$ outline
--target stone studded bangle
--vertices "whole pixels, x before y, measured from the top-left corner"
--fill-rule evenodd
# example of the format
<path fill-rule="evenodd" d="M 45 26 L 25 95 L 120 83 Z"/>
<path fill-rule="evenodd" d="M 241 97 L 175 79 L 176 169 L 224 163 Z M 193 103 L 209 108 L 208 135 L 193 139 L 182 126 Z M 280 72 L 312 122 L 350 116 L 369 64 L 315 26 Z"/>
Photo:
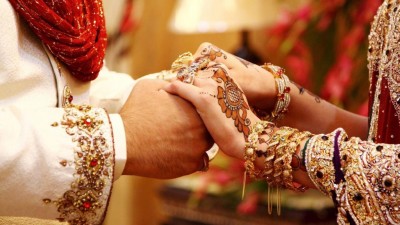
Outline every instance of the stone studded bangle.
<path fill-rule="evenodd" d="M 270 63 L 265 63 L 267 64 L 262 65 L 262 68 L 273 74 L 277 91 L 277 100 L 275 104 L 274 109 L 269 113 L 265 112 L 265 111 L 255 107 L 253 109 L 257 116 L 263 120 L 272 121 L 270 122 L 275 122 L 283 118 L 284 114 L 288 112 L 288 108 L 290 103 L 290 81 L 288 77 L 284 73 L 284 69 L 281 68 Z"/>

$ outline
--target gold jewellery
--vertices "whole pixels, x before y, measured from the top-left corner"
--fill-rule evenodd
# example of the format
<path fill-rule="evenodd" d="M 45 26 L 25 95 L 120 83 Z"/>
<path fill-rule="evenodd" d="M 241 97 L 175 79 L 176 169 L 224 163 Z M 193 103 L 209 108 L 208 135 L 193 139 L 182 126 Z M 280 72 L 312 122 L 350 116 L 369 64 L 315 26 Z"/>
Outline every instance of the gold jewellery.
<path fill-rule="evenodd" d="M 186 70 L 194 60 L 194 58 L 191 52 L 186 52 L 181 54 L 180 54 L 176 60 L 171 64 L 171 66 L 170 70 L 165 70 L 161 71 L 157 78 L 163 80 L 170 81 L 173 79 L 178 77 L 177 73 L 180 71 Z M 180 75 L 180 80 L 183 81 L 183 74 Z M 189 78 L 185 79 L 189 81 Z"/>
<path fill-rule="evenodd" d="M 244 156 L 245 162 L 245 172 L 242 196 L 244 195 L 245 181 L 246 175 L 248 175 L 254 179 L 265 179 L 268 184 L 268 192 L 267 204 L 268 213 L 272 214 L 271 188 L 276 188 L 277 202 L 276 202 L 278 216 L 281 212 L 280 201 L 280 187 L 295 191 L 302 192 L 306 190 L 306 188 L 302 186 L 294 185 L 292 173 L 293 171 L 292 164 L 292 160 L 294 156 L 301 158 L 297 155 L 297 151 L 302 141 L 310 138 L 312 134 L 308 132 L 301 132 L 296 129 L 288 127 L 282 127 L 277 129 L 273 123 L 266 121 L 260 121 L 255 123 L 252 127 L 246 143 Z M 255 160 L 264 156 L 264 168 L 260 170 L 255 169 Z"/>
<path fill-rule="evenodd" d="M 176 72 L 177 73 L 176 77 L 184 83 L 193 84 L 193 83 L 198 71 L 204 68 L 208 65 L 210 59 L 206 58 L 199 58 L 195 60 L 191 52 L 187 52 L 182 54 L 172 63 L 171 68 L 171 72 L 175 73 Z"/>
<path fill-rule="evenodd" d="M 274 77 L 276 88 L 278 93 L 277 96 L 277 100 L 274 107 L 273 111 L 269 113 L 262 110 L 258 108 L 254 108 L 254 110 L 260 119 L 275 122 L 283 118 L 284 115 L 288 112 L 288 108 L 290 103 L 290 81 L 288 77 L 284 74 L 285 70 L 282 68 L 274 65 L 270 63 L 263 64 L 261 67 L 271 73 Z"/>

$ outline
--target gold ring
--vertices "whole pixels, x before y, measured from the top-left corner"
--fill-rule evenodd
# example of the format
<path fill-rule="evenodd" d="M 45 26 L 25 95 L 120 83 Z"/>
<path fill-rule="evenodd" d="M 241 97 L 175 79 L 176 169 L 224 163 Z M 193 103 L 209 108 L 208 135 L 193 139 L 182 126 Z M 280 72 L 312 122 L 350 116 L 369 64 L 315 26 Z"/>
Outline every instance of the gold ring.
<path fill-rule="evenodd" d="M 194 58 L 191 52 L 186 52 L 178 56 L 178 58 L 172 63 L 171 68 L 172 72 L 177 72 L 184 68 L 187 68 L 194 59 Z"/>

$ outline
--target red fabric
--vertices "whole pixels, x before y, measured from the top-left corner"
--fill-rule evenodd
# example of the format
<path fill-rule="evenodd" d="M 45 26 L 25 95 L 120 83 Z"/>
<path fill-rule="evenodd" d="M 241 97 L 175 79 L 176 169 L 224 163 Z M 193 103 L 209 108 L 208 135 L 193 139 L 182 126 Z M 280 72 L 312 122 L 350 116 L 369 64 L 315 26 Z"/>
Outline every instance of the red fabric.
<path fill-rule="evenodd" d="M 399 119 L 396 115 L 396 111 L 392 103 L 390 96 L 390 92 L 388 83 L 386 78 L 383 76 L 381 84 L 381 93 L 379 97 L 380 104 L 379 107 L 378 125 L 377 130 L 377 134 L 374 142 L 379 143 L 396 144 L 400 144 L 400 130 Z M 377 71 L 374 71 L 375 74 L 372 76 L 370 96 L 369 98 L 370 112 L 372 111 L 372 107 L 373 99 L 375 94 L 377 78 L 378 76 Z"/>
<path fill-rule="evenodd" d="M 381 88 L 380 103 L 378 121 L 377 137 L 376 141 L 377 143 L 400 144 L 400 135 L 399 137 L 400 131 L 399 120 L 396 116 L 396 111 L 391 100 L 390 96 L 390 92 L 388 86 L 387 78 L 383 78 L 382 81 Z"/>
<path fill-rule="evenodd" d="M 104 58 L 107 39 L 103 10 L 101 1 L 95 0 L 9 0 L 13 7 L 18 13 L 22 17 L 26 20 L 33 31 L 42 41 L 48 48 L 53 55 L 60 61 L 65 64 L 73 76 L 83 81 L 89 81 L 95 79 L 103 65 Z"/>

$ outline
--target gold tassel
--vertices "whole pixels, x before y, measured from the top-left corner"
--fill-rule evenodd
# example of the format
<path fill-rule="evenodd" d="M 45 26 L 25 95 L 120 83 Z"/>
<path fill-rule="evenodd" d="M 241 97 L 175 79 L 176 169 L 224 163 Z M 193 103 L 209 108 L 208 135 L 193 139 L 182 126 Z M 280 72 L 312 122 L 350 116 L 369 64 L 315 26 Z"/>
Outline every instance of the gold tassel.
<path fill-rule="evenodd" d="M 271 193 L 271 187 L 272 186 L 268 185 L 267 194 L 267 206 L 268 214 L 271 215 L 272 213 L 272 208 Z"/>
<path fill-rule="evenodd" d="M 276 201 L 277 205 L 277 215 L 280 216 L 281 214 L 281 192 L 279 187 L 277 187 L 277 197 L 276 195 L 277 199 L 277 203 Z"/>
<path fill-rule="evenodd" d="M 246 176 L 247 178 L 246 174 L 246 170 L 244 173 L 242 189 L 242 201 L 244 198 L 245 192 L 246 180 Z"/>

